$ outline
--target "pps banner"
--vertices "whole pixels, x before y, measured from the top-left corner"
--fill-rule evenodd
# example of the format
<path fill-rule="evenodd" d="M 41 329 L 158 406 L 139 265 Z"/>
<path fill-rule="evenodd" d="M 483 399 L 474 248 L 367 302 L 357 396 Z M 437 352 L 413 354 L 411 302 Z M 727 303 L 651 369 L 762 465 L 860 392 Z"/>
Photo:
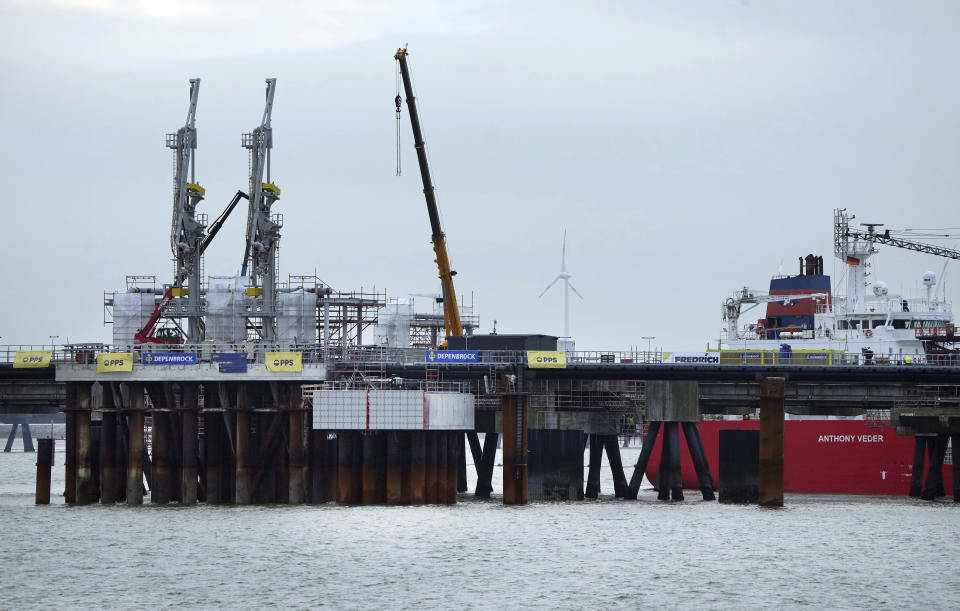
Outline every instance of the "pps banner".
<path fill-rule="evenodd" d="M 13 364 L 13 368 L 44 368 L 49 366 L 52 358 L 52 350 L 18 350 L 15 355 L 15 359 Z"/>
<path fill-rule="evenodd" d="M 566 368 L 566 351 L 527 351 L 527 355 L 528 367 L 533 368 Z"/>
<path fill-rule="evenodd" d="M 273 372 L 302 372 L 302 352 L 267 352 L 265 356 L 267 369 Z"/>
<path fill-rule="evenodd" d="M 113 353 L 101 353 L 97 355 L 97 372 L 131 372 L 133 368 L 133 361 L 134 355 L 130 352 L 117 352 Z"/>

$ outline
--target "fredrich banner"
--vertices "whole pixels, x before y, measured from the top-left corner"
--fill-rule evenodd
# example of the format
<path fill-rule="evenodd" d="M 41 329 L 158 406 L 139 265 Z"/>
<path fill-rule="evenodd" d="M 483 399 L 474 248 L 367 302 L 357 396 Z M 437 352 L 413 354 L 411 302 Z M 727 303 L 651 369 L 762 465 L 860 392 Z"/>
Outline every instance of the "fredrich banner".
<path fill-rule="evenodd" d="M 13 364 L 13 368 L 43 368 L 49 366 L 52 358 L 52 350 L 18 350 L 15 355 L 15 359 Z"/>
<path fill-rule="evenodd" d="M 197 365 L 197 353 L 145 353 L 142 357 L 142 363 L 145 365 Z"/>
<path fill-rule="evenodd" d="M 426 350 L 426 361 L 432 363 L 479 363 L 479 351 L 444 350 Z"/>
<path fill-rule="evenodd" d="M 265 355 L 267 370 L 275 372 L 302 372 L 302 353 L 298 352 L 269 352 Z"/>
<path fill-rule="evenodd" d="M 720 352 L 674 352 L 672 353 L 664 353 L 663 363 L 696 365 L 713 364 L 720 364 Z"/>
<path fill-rule="evenodd" d="M 566 351 L 527 351 L 528 368 L 566 368 Z"/>
<path fill-rule="evenodd" d="M 97 355 L 97 372 L 131 372 L 133 368 L 133 353 L 129 352 L 123 352 L 121 353 L 101 353 Z"/>

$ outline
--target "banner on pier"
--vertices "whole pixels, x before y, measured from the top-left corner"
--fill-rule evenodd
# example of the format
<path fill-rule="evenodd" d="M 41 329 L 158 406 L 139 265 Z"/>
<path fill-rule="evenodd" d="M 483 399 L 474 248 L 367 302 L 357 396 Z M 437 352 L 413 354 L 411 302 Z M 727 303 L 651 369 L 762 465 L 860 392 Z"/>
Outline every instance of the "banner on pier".
<path fill-rule="evenodd" d="M 426 361 L 430 363 L 479 363 L 479 351 L 454 350 L 426 350 Z"/>
<path fill-rule="evenodd" d="M 247 353 L 214 353 L 211 358 L 211 361 L 218 364 L 220 373 L 246 373 L 248 369 Z"/>
<path fill-rule="evenodd" d="M 267 369 L 273 372 L 302 372 L 302 352 L 267 352 L 265 356 Z"/>
<path fill-rule="evenodd" d="M 44 368 L 49 366 L 52 358 L 52 350 L 18 350 L 15 355 L 15 359 L 13 364 L 13 368 Z"/>
<path fill-rule="evenodd" d="M 566 351 L 527 351 L 527 355 L 528 367 L 533 368 L 566 368 Z"/>
<path fill-rule="evenodd" d="M 663 352 L 663 362 L 673 364 L 704 365 L 715 365 L 720 364 L 720 352 Z"/>
<path fill-rule="evenodd" d="M 109 372 L 131 372 L 133 368 L 133 353 L 129 352 L 116 352 L 112 353 L 101 353 L 97 355 L 97 371 L 102 373 Z"/>
<path fill-rule="evenodd" d="M 145 365 L 196 365 L 198 361 L 196 353 L 145 353 L 142 357 L 142 363 Z"/>

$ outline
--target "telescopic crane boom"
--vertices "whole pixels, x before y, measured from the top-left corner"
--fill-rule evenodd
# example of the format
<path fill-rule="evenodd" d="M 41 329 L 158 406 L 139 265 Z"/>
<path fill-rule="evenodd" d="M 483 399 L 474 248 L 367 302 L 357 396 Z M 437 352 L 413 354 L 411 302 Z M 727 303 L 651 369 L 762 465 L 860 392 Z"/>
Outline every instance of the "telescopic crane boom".
<path fill-rule="evenodd" d="M 424 141 L 422 136 L 419 118 L 409 72 L 406 48 L 396 50 L 395 59 L 399 64 L 414 140 L 432 232 L 432 239 L 442 290 L 446 336 L 464 335 L 452 277 L 457 273 L 451 270 L 444 234 L 441 227 L 434 187 L 431 178 Z"/>

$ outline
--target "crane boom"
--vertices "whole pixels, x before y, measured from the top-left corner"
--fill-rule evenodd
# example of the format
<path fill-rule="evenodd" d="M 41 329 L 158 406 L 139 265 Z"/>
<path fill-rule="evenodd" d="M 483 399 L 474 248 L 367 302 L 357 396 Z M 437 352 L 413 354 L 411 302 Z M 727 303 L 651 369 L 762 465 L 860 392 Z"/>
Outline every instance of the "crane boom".
<path fill-rule="evenodd" d="M 200 304 L 200 246 L 204 239 L 204 225 L 196 219 L 196 206 L 204 199 L 205 191 L 195 180 L 195 152 L 197 145 L 195 121 L 200 82 L 199 78 L 190 79 L 190 90 L 188 111 L 185 123 L 176 133 L 167 134 L 166 146 L 174 150 L 175 164 L 173 207 L 170 241 L 176 264 L 174 285 L 180 286 L 185 280 L 189 288 L 183 296 L 188 321 L 187 334 L 189 343 L 199 343 L 201 333 Z"/>
<path fill-rule="evenodd" d="M 270 157 L 272 146 L 272 132 L 271 121 L 276 79 L 269 77 L 266 81 L 265 105 L 260 125 L 251 132 L 242 135 L 242 145 L 250 151 L 249 202 L 244 258 L 240 275 L 249 275 L 251 287 L 260 292 L 261 304 L 260 311 L 262 322 L 262 339 L 269 342 L 276 338 L 276 257 L 281 225 L 272 219 L 271 207 L 280 196 L 280 189 L 270 180 Z"/>
<path fill-rule="evenodd" d="M 445 331 L 448 336 L 463 335 L 463 329 L 452 277 L 457 273 L 451 270 L 444 234 L 441 227 L 434 187 L 432 181 L 424 142 L 407 62 L 407 52 L 405 48 L 396 50 L 395 59 L 399 64 L 414 140 L 432 234 L 432 241 L 442 289 Z"/>

